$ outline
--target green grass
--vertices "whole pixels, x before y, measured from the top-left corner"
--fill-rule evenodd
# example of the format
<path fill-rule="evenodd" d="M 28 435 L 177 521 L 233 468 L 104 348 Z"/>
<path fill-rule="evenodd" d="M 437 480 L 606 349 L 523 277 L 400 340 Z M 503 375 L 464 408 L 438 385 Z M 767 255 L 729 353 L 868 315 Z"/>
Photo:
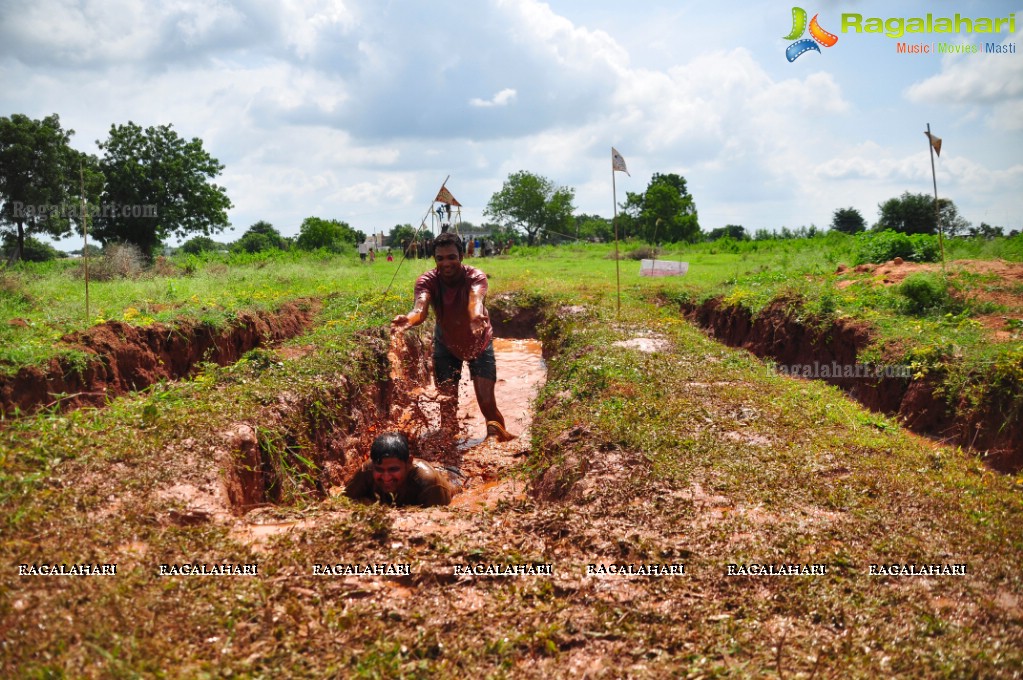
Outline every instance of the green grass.
<path fill-rule="evenodd" d="M 717 295 L 756 314 L 778 299 L 785 300 L 797 317 L 824 329 L 841 317 L 860 320 L 874 330 L 874 341 L 861 355 L 864 362 L 912 366 L 916 375 L 940 375 L 949 404 L 984 401 L 984 384 L 1005 383 L 1005 389 L 991 397 L 1017 399 L 1014 377 L 1019 367 L 1018 343 L 994 343 L 977 318 L 977 314 L 1005 313 L 1005 329 L 1022 339 L 1014 313 L 1023 318 L 1023 309 L 1004 309 L 978 300 L 978 296 L 999 286 L 991 277 L 952 267 L 945 303 L 916 310 L 899 288 L 876 285 L 866 273 L 848 288 L 838 288 L 837 264 L 853 262 L 858 248 L 856 238 L 830 232 L 814 239 L 735 242 L 731 240 L 665 247 L 658 257 L 689 261 L 689 272 L 685 277 L 651 280 L 640 277 L 638 260 L 613 261 L 611 244 L 515 248 L 513 256 L 471 261 L 487 270 L 492 292 L 519 290 L 599 305 L 617 302 L 618 280 L 625 299 L 650 299 L 652 294 L 680 301 L 698 302 Z M 86 357 L 59 339 L 108 318 L 139 325 L 188 319 L 219 327 L 229 323 L 242 311 L 271 309 L 297 298 L 313 298 L 325 302 L 316 327 L 327 328 L 381 312 L 379 319 L 404 310 L 414 278 L 431 266 L 427 259 L 366 265 L 351 256 L 275 252 L 270 254 L 192 257 L 180 258 L 175 275 L 93 283 L 90 289 L 91 315 L 85 319 L 83 284 L 75 263 L 61 262 L 5 270 L 0 279 L 0 313 L 23 322 L 0 325 L 0 371 L 13 374 L 23 365 L 42 365 L 59 353 L 68 365 L 79 365 Z M 948 239 L 946 246 L 949 258 L 999 257 L 1012 261 L 1023 261 L 1023 236 L 1009 239 Z M 623 258 L 644 244 L 623 243 L 620 248 Z M 389 292 L 383 295 L 397 268 L 398 274 Z M 330 332 L 314 341 L 331 342 Z"/>
<path fill-rule="evenodd" d="M 392 269 L 339 259 L 240 264 L 216 275 L 226 298 L 243 290 L 261 291 L 272 303 L 310 294 L 324 303 L 313 328 L 290 343 L 310 351 L 290 361 L 264 347 L 231 366 L 206 365 L 194 380 L 160 384 L 97 409 L 43 413 L 5 423 L 0 433 L 0 564 L 0 676 L 13 677 L 558 677 L 593 666 L 610 669 L 611 676 L 694 677 L 879 677 L 1012 677 L 1022 663 L 1023 475 L 996 475 L 973 454 L 927 442 L 903 432 L 894 420 L 864 410 L 828 385 L 785 378 L 745 352 L 724 348 L 681 319 L 676 307 L 650 303 L 655 299 L 751 290 L 748 299 L 769 300 L 784 286 L 780 266 L 823 267 L 812 250 L 782 243 L 746 260 L 706 244 L 678 253 L 690 261 L 692 276 L 672 281 L 641 279 L 636 261 L 622 260 L 622 311 L 618 314 L 614 264 L 603 247 L 540 249 L 477 263 L 490 274 L 490 291 L 547 308 L 548 382 L 539 394 L 528 456 L 517 470 L 539 489 L 554 475 L 565 482 L 562 495 L 529 494 L 485 512 L 404 510 L 353 505 L 316 487 L 328 467 L 317 455 L 325 437 L 363 436 L 373 419 L 385 323 L 410 306 L 412 281 L 429 263 L 407 263 L 385 296 Z M 183 502 L 169 491 L 181 485 L 216 488 L 224 476 L 225 431 L 241 422 L 253 427 L 281 486 L 280 504 L 251 513 L 247 519 L 306 520 L 311 524 L 271 539 L 259 550 L 235 538 L 232 517 L 181 527 L 167 519 Z M 449 566 L 472 560 L 554 562 L 557 578 L 451 581 Z M 259 579 L 160 579 L 154 565 L 185 560 L 260 562 Z M 24 561 L 118 561 L 118 577 L 109 579 L 25 579 L 10 567 Z M 685 562 L 686 577 L 599 582 L 582 577 L 586 563 L 597 562 Z M 311 577 L 310 564 L 341 561 L 411 563 L 413 579 L 357 581 Z M 725 564 L 744 561 L 828 563 L 828 578 L 726 578 Z M 880 562 L 967 562 L 969 578 L 904 579 L 868 577 L 868 566 Z M 614 345 L 640 336 L 666 342 L 655 354 Z M 791 281 L 823 312 L 832 303 Z M 846 313 L 840 297 L 831 313 Z"/>

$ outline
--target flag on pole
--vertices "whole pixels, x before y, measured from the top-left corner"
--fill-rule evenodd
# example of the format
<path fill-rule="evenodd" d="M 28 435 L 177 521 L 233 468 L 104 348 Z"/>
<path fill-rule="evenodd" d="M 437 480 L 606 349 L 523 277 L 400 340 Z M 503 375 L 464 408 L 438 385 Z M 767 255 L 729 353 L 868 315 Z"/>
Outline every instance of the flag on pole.
<path fill-rule="evenodd" d="M 444 185 L 443 185 L 434 201 L 461 207 L 461 205 Z"/>
<path fill-rule="evenodd" d="M 935 153 L 940 157 L 940 153 L 942 144 L 942 140 L 928 131 L 924 133 L 929 139 L 931 144 L 934 149 Z"/>
<path fill-rule="evenodd" d="M 612 167 L 613 171 L 619 171 L 624 172 L 631 177 L 627 169 L 625 161 L 621 154 L 612 146 Z"/>

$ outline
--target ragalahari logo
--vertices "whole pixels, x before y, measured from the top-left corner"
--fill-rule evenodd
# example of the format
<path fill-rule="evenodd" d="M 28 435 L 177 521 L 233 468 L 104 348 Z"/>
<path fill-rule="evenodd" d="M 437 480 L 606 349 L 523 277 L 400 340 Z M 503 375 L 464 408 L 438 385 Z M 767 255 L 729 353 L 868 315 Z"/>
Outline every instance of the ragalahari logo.
<path fill-rule="evenodd" d="M 807 29 L 807 14 L 805 10 L 799 7 L 792 7 L 792 13 L 793 23 L 791 32 L 784 39 L 789 40 L 797 40 L 785 50 L 786 57 L 789 62 L 793 62 L 804 53 L 811 50 L 821 52 L 818 43 L 826 47 L 834 46 L 838 40 L 837 36 L 821 28 L 818 22 L 819 15 L 815 14 L 809 24 L 809 32 L 812 39 L 807 38 L 799 39 Z"/>

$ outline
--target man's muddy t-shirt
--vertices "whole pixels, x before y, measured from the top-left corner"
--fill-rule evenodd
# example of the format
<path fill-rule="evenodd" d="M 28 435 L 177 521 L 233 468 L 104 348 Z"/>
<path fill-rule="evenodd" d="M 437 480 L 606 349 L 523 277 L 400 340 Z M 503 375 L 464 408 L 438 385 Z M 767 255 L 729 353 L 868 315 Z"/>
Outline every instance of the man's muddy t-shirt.
<path fill-rule="evenodd" d="M 392 497 L 376 490 L 373 480 L 373 463 L 369 462 L 359 470 L 345 488 L 345 493 L 348 497 L 358 500 L 376 501 L 393 504 L 397 506 L 415 506 L 428 507 L 440 505 L 448 505 L 455 490 L 446 472 L 420 460 L 415 460 L 402 485 Z"/>
<path fill-rule="evenodd" d="M 452 286 L 443 283 L 436 269 L 431 269 L 417 279 L 413 295 L 417 300 L 424 291 L 429 293 L 432 307 L 436 316 L 435 340 L 442 342 L 456 357 L 469 362 L 479 356 L 492 340 L 493 333 L 488 314 L 484 307 L 485 330 L 481 336 L 474 335 L 470 327 L 468 310 L 470 290 L 473 286 L 480 286 L 482 297 L 486 295 L 488 289 L 486 274 L 479 269 L 462 264 L 464 275 L 460 284 Z"/>

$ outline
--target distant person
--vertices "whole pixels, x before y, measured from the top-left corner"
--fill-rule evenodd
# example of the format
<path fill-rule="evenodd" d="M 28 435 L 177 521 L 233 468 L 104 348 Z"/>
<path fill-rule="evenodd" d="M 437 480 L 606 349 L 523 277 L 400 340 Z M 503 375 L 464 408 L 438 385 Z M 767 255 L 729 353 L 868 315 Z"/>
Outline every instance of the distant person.
<path fill-rule="evenodd" d="M 357 472 L 345 488 L 345 495 L 355 500 L 366 502 L 382 502 L 397 506 L 417 506 L 424 507 L 448 505 L 462 483 L 461 475 L 455 469 L 437 467 L 429 463 L 414 459 L 409 441 L 403 433 L 389 432 L 377 436 L 371 445 L 369 462 Z"/>
<path fill-rule="evenodd" d="M 364 241 L 358 245 L 358 251 L 361 261 L 365 262 L 369 251 L 369 246 L 368 241 Z"/>
<path fill-rule="evenodd" d="M 375 251 L 373 248 L 369 248 L 368 254 L 370 263 L 374 263 L 375 261 Z"/>
<path fill-rule="evenodd" d="M 487 436 L 497 436 L 502 442 L 514 438 L 505 428 L 505 422 L 495 399 L 496 363 L 493 347 L 493 332 L 489 316 L 484 304 L 488 288 L 486 274 L 479 269 L 463 264 L 462 242 L 456 234 L 450 232 L 437 237 L 434 249 L 435 268 L 419 276 L 414 287 L 414 307 L 408 314 L 396 316 L 392 322 L 392 333 L 398 333 L 424 322 L 432 306 L 436 318 L 433 353 L 435 386 L 444 398 L 441 404 L 442 427 L 455 427 L 457 423 L 457 398 L 463 363 L 468 362 L 478 406 L 487 423 Z"/>
<path fill-rule="evenodd" d="M 388 249 L 386 259 L 387 262 L 393 262 L 393 255 L 390 249 Z"/>
<path fill-rule="evenodd" d="M 475 243 L 474 239 L 469 239 L 466 251 L 467 256 L 471 258 L 474 256 L 475 247 Z"/>

